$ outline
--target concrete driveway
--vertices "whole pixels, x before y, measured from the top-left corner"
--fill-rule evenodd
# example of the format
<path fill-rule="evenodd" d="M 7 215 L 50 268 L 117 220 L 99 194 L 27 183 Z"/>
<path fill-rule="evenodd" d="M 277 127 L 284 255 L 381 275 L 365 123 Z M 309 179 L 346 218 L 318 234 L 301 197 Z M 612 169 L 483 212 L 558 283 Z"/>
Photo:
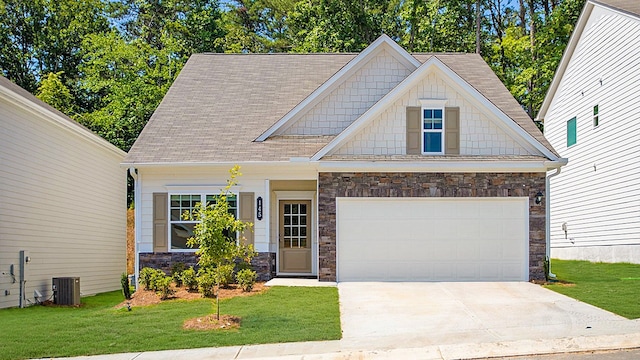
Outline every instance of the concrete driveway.
<path fill-rule="evenodd" d="M 375 348 L 379 349 L 406 348 L 435 345 L 508 342 L 522 340 L 538 340 L 588 336 L 613 335 L 640 332 L 640 321 L 630 320 L 527 282 L 419 283 L 340 282 L 339 287 L 343 345 L 347 348 Z"/>

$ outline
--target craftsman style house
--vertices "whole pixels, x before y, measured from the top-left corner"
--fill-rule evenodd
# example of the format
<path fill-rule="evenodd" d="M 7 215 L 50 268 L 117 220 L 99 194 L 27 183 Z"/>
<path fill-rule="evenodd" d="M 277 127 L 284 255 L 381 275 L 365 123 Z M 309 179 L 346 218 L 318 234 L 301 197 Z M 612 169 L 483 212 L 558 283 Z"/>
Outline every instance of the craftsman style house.
<path fill-rule="evenodd" d="M 137 268 L 152 266 L 168 269 L 175 262 L 194 263 L 194 250 L 184 245 L 194 225 L 178 216 L 198 203 L 213 199 L 226 183 L 229 169 L 238 163 L 243 173 L 233 191 L 232 203 L 239 218 L 254 223 L 254 232 L 245 236 L 259 253 L 254 265 L 264 280 L 278 275 L 318 277 L 322 281 L 376 280 L 381 281 L 421 280 L 474 281 L 526 280 L 544 278 L 547 172 L 566 164 L 479 55 L 473 54 L 410 54 L 384 35 L 359 54 L 193 54 L 123 162 L 136 179 L 136 230 Z"/>

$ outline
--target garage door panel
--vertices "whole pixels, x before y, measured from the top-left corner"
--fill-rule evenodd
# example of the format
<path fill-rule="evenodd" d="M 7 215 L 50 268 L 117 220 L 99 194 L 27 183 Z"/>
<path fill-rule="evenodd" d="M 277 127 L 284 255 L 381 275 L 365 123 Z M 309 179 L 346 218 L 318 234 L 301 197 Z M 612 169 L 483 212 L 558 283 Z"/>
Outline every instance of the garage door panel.
<path fill-rule="evenodd" d="M 337 198 L 337 229 L 338 281 L 360 280 L 419 281 L 528 280 L 528 198 L 522 198 L 419 198 Z"/>

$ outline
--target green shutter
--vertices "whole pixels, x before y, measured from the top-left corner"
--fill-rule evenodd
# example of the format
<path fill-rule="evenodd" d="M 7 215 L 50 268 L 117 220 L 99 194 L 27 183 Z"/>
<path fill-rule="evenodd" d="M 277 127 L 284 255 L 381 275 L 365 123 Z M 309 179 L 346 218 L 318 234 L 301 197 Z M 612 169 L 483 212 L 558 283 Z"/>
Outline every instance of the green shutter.
<path fill-rule="evenodd" d="M 167 234 L 168 220 L 168 193 L 153 193 L 153 252 L 167 252 L 168 250 Z"/>
<path fill-rule="evenodd" d="M 576 116 L 568 121 L 567 122 L 567 147 L 569 147 L 577 143 L 577 125 Z"/>
<path fill-rule="evenodd" d="M 460 155 L 460 111 L 458 107 L 446 107 L 445 110 L 445 154 L 450 155 Z"/>
<path fill-rule="evenodd" d="M 421 144 L 421 107 L 406 107 L 406 155 L 418 155 L 422 153 Z"/>

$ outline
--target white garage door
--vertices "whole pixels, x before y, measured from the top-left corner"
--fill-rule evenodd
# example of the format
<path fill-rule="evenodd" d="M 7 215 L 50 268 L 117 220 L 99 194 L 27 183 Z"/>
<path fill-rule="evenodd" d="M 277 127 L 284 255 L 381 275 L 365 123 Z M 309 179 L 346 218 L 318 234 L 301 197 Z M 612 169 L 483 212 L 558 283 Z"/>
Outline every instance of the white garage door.
<path fill-rule="evenodd" d="M 337 198 L 337 277 L 339 281 L 528 281 L 528 198 Z"/>

